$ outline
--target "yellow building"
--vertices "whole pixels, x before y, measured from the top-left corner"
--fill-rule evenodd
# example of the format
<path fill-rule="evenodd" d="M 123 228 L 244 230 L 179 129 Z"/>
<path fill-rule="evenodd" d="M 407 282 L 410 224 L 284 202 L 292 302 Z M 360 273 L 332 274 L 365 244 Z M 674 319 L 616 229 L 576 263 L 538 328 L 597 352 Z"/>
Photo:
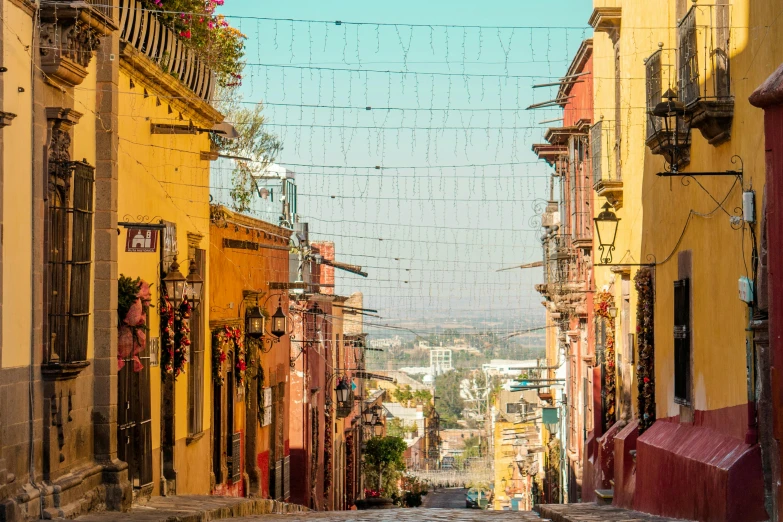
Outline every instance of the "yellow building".
<path fill-rule="evenodd" d="M 174 342 L 187 360 L 176 380 L 161 377 L 166 351 L 160 344 L 161 280 L 177 253 L 182 272 L 188 277 L 191 260 L 203 280 L 210 278 L 204 253 L 209 241 L 209 178 L 210 140 L 204 132 L 222 121 L 222 116 L 210 105 L 215 75 L 134 0 L 83 3 L 4 0 L 1 5 L 3 53 L 2 118 L 2 167 L 3 204 L 2 295 L 14 297 L 2 306 L 2 341 L 0 351 L 0 396 L 15 407 L 0 411 L 0 518 L 73 517 L 103 504 L 110 509 L 127 509 L 135 495 L 209 493 L 211 369 L 208 354 L 208 307 L 195 307 L 190 318 L 190 344 Z M 148 282 L 138 294 L 124 286 L 123 317 L 118 317 L 119 275 Z"/>
<path fill-rule="evenodd" d="M 124 229 L 119 237 L 117 267 L 119 273 L 133 278 L 138 277 L 152 283 L 152 304 L 160 303 L 161 260 L 166 273 L 176 255 L 182 275 L 188 275 L 190 260 L 194 261 L 202 279 L 209 281 L 210 212 L 209 201 L 210 139 L 204 129 L 211 129 L 224 118 L 210 105 L 212 90 L 208 85 L 209 71 L 200 66 L 194 55 L 184 56 L 182 79 L 175 77 L 155 62 L 150 39 L 174 36 L 171 30 L 158 26 L 158 34 L 138 35 L 132 29 L 138 25 L 152 25 L 152 13 L 131 11 L 120 28 L 121 48 L 119 63 L 117 106 L 118 137 L 117 142 L 117 215 Z M 166 357 L 164 345 L 159 347 L 158 363 L 149 369 L 152 475 L 142 476 L 146 462 L 138 462 L 139 480 L 143 483 L 151 478 L 152 493 L 205 494 L 210 493 L 211 449 L 210 427 L 212 368 L 209 305 L 194 310 L 190 321 L 192 342 L 183 372 L 173 380 L 176 368 L 164 378 Z M 151 253 L 127 252 L 125 235 L 149 223 L 165 225 L 159 232 L 159 251 Z M 135 485 L 133 459 L 140 458 L 134 448 L 121 458 L 129 462 L 129 475 Z M 150 332 L 161 332 L 160 313 L 150 313 Z M 209 303 L 209 284 L 204 284 L 202 302 Z M 205 75 L 203 82 L 191 82 L 186 79 Z"/>
<path fill-rule="evenodd" d="M 528 511 L 532 509 L 533 503 L 533 481 L 540 468 L 539 459 L 542 455 L 540 445 L 539 433 L 534 422 L 528 422 L 517 424 L 501 415 L 494 423 L 493 444 L 494 456 L 494 487 L 493 510 L 511 510 Z"/>
<path fill-rule="evenodd" d="M 590 22 L 594 29 L 594 101 L 596 121 L 609 123 L 590 140 L 600 139 L 602 177 L 615 183 L 597 184 L 597 212 L 606 200 L 619 220 L 612 259 L 604 264 L 597 254 L 594 279 L 601 298 L 618 311 L 613 331 L 618 385 L 618 420 L 630 422 L 611 434 L 614 451 L 614 504 L 672 517 L 703 520 L 766 520 L 765 497 L 771 509 L 772 486 L 762 478 L 762 457 L 758 434 L 772 429 L 756 419 L 755 390 L 769 390 L 764 373 L 768 372 L 748 331 L 752 314 L 764 311 L 746 290 L 756 278 L 754 258 L 760 247 L 765 172 L 764 127 L 760 111 L 749 104 L 748 97 L 783 63 L 783 43 L 766 35 L 780 10 L 779 2 L 747 0 L 708 2 L 676 0 L 660 2 L 596 0 Z M 669 128 L 665 118 L 649 115 L 668 95 L 672 95 Z M 762 404 L 760 419 L 772 417 Z M 762 377 L 747 374 L 758 365 Z"/>

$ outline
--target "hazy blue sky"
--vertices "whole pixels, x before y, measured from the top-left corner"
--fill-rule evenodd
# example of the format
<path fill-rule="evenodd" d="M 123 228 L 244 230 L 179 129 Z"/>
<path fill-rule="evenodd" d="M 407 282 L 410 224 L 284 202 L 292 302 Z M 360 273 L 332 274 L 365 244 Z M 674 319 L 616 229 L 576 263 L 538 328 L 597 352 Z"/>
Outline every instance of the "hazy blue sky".
<path fill-rule="evenodd" d="M 553 98 L 556 90 L 531 87 L 563 75 L 581 41 L 592 34 L 586 23 L 592 6 L 587 0 L 454 2 L 401 0 L 396 2 L 314 1 L 257 2 L 246 0 L 226 0 L 224 11 L 247 36 L 247 60 L 242 89 L 245 101 L 264 101 L 269 127 L 283 139 L 284 148 L 277 161 L 297 173 L 300 220 L 309 222 L 313 238 L 334 240 L 339 261 L 363 265 L 370 276 L 367 280 L 341 272 L 338 292 L 364 291 L 367 307 L 379 309 L 386 323 L 417 321 L 420 316 L 459 317 L 469 314 L 539 325 L 544 311 L 532 286 L 541 279 L 541 269 L 495 272 L 498 268 L 540 259 L 539 231 L 533 222 L 537 200 L 548 197 L 548 170 L 531 152 L 531 144 L 541 141 L 546 125 L 538 122 L 559 116 L 559 110 L 525 111 L 528 104 Z M 216 172 L 216 183 L 227 186 L 228 171 Z"/>

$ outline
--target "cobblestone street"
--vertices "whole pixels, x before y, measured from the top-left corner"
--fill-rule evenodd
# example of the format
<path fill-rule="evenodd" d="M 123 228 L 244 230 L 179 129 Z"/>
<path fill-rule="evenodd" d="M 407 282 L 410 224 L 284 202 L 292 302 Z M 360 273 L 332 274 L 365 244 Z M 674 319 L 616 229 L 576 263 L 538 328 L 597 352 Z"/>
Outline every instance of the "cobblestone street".
<path fill-rule="evenodd" d="M 337 522 L 415 522 L 443 521 L 456 522 L 477 522 L 487 520 L 524 522 L 533 521 L 540 522 L 548 519 L 541 519 L 536 513 L 528 512 L 490 511 L 462 509 L 416 508 L 414 509 L 405 509 L 366 511 L 304 513 L 285 515 L 243 518 L 238 520 L 245 522 L 257 520 L 281 522 L 304 522 L 314 521 Z"/>
<path fill-rule="evenodd" d="M 489 511 L 464 509 L 464 490 L 456 488 L 432 491 L 426 505 L 437 506 L 449 505 L 446 509 L 438 507 L 426 507 L 410 509 L 316 512 L 300 511 L 298 506 L 274 503 L 270 501 L 208 496 L 172 497 L 157 497 L 144 506 L 137 506 L 129 513 L 103 512 L 77 518 L 81 522 L 108 522 L 131 521 L 160 522 L 205 522 L 215 520 L 231 520 L 237 522 L 263 521 L 288 522 L 322 521 L 327 522 L 387 522 L 440 521 L 475 522 L 489 520 L 524 522 L 675 522 L 674 519 L 663 518 L 609 506 L 598 506 L 594 504 L 545 505 L 537 506 L 542 515 L 534 512 Z"/>

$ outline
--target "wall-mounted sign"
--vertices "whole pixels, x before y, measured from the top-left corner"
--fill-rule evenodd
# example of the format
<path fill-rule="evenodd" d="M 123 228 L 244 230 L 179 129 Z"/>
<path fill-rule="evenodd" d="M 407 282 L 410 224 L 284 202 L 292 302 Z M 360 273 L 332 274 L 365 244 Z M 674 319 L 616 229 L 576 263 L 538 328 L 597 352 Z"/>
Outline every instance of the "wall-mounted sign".
<path fill-rule="evenodd" d="M 158 234 L 158 230 L 139 228 L 127 228 L 126 248 L 126 252 L 157 252 Z"/>

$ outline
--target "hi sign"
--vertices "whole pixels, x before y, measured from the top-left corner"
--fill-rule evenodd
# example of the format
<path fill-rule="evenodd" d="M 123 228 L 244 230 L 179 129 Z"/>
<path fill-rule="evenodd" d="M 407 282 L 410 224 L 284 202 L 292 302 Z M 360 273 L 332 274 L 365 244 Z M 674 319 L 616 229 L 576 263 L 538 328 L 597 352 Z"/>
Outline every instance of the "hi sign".
<path fill-rule="evenodd" d="M 157 251 L 158 230 L 141 228 L 127 228 L 126 248 L 126 252 L 149 252 L 153 253 Z"/>

